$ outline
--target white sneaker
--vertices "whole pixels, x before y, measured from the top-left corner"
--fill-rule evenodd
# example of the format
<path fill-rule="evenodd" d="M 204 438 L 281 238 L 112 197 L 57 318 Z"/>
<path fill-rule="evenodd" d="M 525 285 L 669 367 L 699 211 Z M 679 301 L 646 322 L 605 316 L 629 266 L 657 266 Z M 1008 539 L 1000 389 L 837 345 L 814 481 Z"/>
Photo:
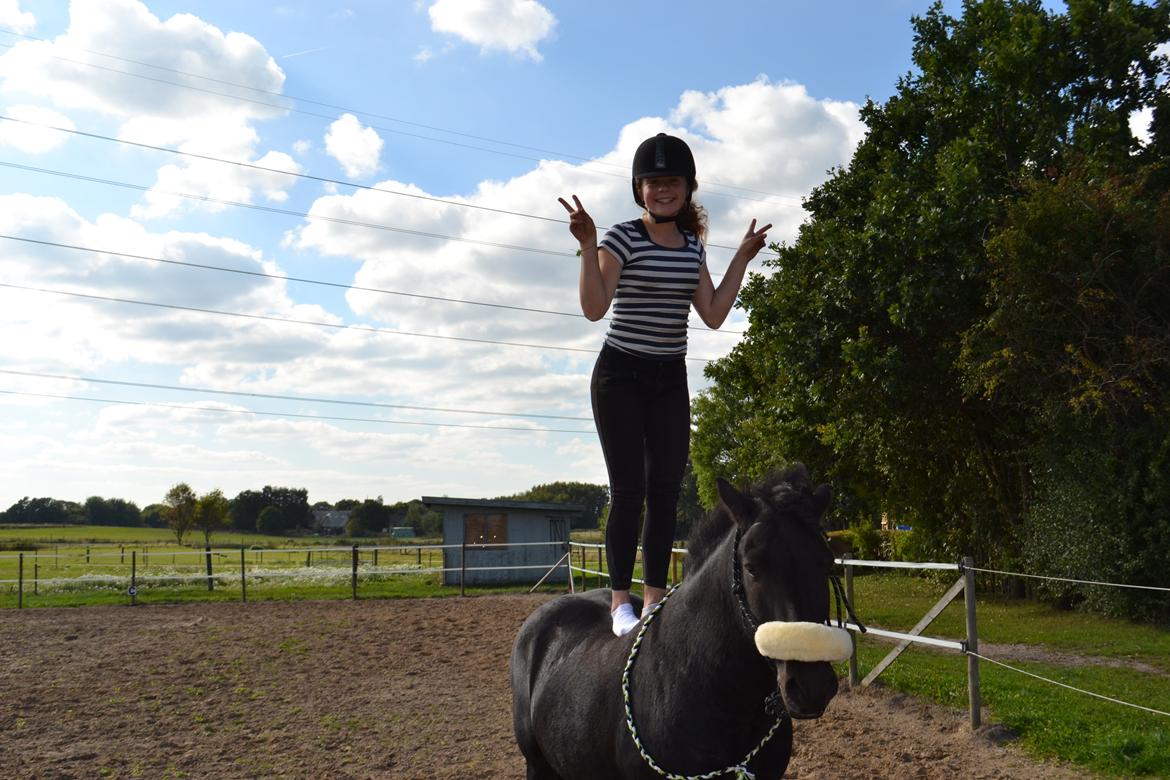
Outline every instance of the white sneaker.
<path fill-rule="evenodd" d="M 621 637 L 628 633 L 638 625 L 640 621 L 638 617 L 635 613 L 631 604 L 627 603 L 621 605 L 610 613 L 613 621 L 612 626 L 612 630 L 615 636 Z"/>

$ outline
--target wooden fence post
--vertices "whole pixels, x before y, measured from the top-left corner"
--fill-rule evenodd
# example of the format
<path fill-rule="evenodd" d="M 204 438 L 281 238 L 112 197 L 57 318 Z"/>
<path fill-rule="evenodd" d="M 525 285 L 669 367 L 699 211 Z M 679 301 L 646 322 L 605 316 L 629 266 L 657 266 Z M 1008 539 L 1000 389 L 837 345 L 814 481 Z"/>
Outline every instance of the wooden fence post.
<path fill-rule="evenodd" d="M 962 559 L 964 579 L 964 592 L 966 612 L 967 650 L 970 720 L 972 729 L 978 729 L 981 724 L 981 704 L 979 660 L 973 653 L 978 653 L 978 646 L 976 616 L 976 599 L 974 562 L 972 557 L 968 556 Z"/>
<path fill-rule="evenodd" d="M 351 585 L 352 599 L 356 600 L 358 597 L 357 589 L 358 577 L 358 566 L 359 558 L 358 545 L 354 544 L 352 547 L 352 564 Z"/>
<path fill-rule="evenodd" d="M 210 545 L 207 543 L 205 552 L 206 562 L 207 590 L 212 593 L 214 589 L 213 579 L 212 562 L 212 554 Z"/>
<path fill-rule="evenodd" d="M 130 587 L 131 603 L 132 606 L 136 605 L 136 597 L 137 593 L 136 580 L 136 568 L 137 550 L 132 550 L 131 569 L 131 583 Z"/>
<path fill-rule="evenodd" d="M 460 595 L 465 596 L 465 581 L 466 563 L 465 559 L 466 553 L 466 525 L 464 531 L 465 531 L 464 536 L 461 541 L 461 556 L 460 579 Z"/>
<path fill-rule="evenodd" d="M 240 552 L 241 589 L 242 600 L 243 604 L 247 602 L 246 581 L 245 550 L 241 545 Z"/>

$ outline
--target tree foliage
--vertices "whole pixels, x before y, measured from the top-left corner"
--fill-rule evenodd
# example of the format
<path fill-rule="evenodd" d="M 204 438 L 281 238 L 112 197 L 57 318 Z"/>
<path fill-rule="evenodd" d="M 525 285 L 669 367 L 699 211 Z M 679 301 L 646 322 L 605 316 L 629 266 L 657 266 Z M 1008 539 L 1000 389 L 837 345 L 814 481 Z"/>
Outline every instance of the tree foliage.
<path fill-rule="evenodd" d="M 176 483 L 166 494 L 163 501 L 167 525 L 174 532 L 178 544 L 182 545 L 185 537 L 194 526 L 197 498 L 191 487 L 186 483 Z"/>
<path fill-rule="evenodd" d="M 578 520 L 573 523 L 572 528 L 597 528 L 602 514 L 609 502 L 609 486 L 578 482 L 570 482 L 560 481 L 546 484 L 540 484 L 518 494 L 499 497 L 500 500 L 535 501 L 553 503 L 578 504 L 584 507 L 584 511 Z"/>
<path fill-rule="evenodd" d="M 203 533 L 205 545 L 210 545 L 211 538 L 214 532 L 230 526 L 230 503 L 224 496 L 221 490 L 215 489 L 198 498 L 195 506 L 193 528 Z"/>
<path fill-rule="evenodd" d="M 442 533 L 442 524 L 443 516 L 441 512 L 431 509 L 421 501 L 416 499 L 407 503 L 405 518 L 405 524 L 413 528 L 417 535 L 426 537 L 437 536 Z"/>
<path fill-rule="evenodd" d="M 142 525 L 141 511 L 134 502 L 116 498 L 106 499 L 96 496 L 90 496 L 84 504 L 88 523 L 92 525 L 109 526 L 138 526 Z"/>
<path fill-rule="evenodd" d="M 231 528 L 243 531 L 252 531 L 258 528 L 259 516 L 264 509 L 270 506 L 280 508 L 283 525 L 277 530 L 267 533 L 282 533 L 294 528 L 307 528 L 311 526 L 312 510 L 308 502 L 308 494 L 307 489 L 266 486 L 260 491 L 244 490 L 230 501 Z"/>
<path fill-rule="evenodd" d="M 351 509 L 346 526 L 346 533 L 351 536 L 364 536 L 380 532 L 390 525 L 391 512 L 392 508 L 385 505 L 379 500 L 367 499 Z"/>
<path fill-rule="evenodd" d="M 48 525 L 85 523 L 84 508 L 75 503 L 47 497 L 30 498 L 26 496 L 13 504 L 4 512 L 2 518 L 4 523 Z"/>
<path fill-rule="evenodd" d="M 261 510 L 257 518 L 256 528 L 257 532 L 264 534 L 277 535 L 283 533 L 287 526 L 287 519 L 282 511 L 278 506 L 270 505 Z"/>
<path fill-rule="evenodd" d="M 1168 415 L 1167 184 L 1170 180 L 1170 100 L 1167 58 L 1153 52 L 1170 37 L 1170 2 L 1069 0 L 1066 13 L 1048 12 L 1038 0 L 967 0 L 958 19 L 937 5 L 915 21 L 914 72 L 904 77 L 886 104 L 867 103 L 860 114 L 869 131 L 850 162 L 808 197 L 808 217 L 793 245 L 781 246 L 769 276 L 754 275 L 741 294 L 751 324 L 739 347 L 707 370 L 714 384 L 696 400 L 692 454 L 701 497 L 710 503 L 716 475 L 745 481 L 798 458 L 835 486 L 837 526 L 876 522 L 882 514 L 915 527 L 927 551 L 947 559 L 970 553 L 983 562 L 1039 567 L 1041 574 L 1108 571 L 1128 582 L 1144 582 L 1164 570 L 1170 550 L 1166 476 Z M 1152 116 L 1148 143 L 1134 137 L 1129 117 L 1143 108 Z M 1078 554 L 1065 558 L 1038 552 L 1061 548 L 1075 537 Z M 1087 512 L 1074 521 L 1057 508 Z M 1092 544 L 1092 538 L 1123 540 L 1117 545 Z"/>

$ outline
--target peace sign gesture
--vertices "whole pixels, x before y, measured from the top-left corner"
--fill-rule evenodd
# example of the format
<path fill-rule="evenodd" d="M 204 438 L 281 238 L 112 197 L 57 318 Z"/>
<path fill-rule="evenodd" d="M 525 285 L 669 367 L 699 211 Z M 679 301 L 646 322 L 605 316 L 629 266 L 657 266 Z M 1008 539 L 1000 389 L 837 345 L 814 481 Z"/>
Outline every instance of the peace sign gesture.
<path fill-rule="evenodd" d="M 756 228 L 756 220 L 753 219 L 735 255 L 745 262 L 752 260 L 756 255 L 766 244 L 766 233 L 772 226 L 771 222 L 758 230 Z"/>
<path fill-rule="evenodd" d="M 596 229 L 593 219 L 585 210 L 577 196 L 572 196 L 576 209 L 563 198 L 557 200 L 563 205 L 570 215 L 569 228 L 572 235 L 578 240 L 581 247 L 595 246 L 597 242 L 596 235 Z"/>

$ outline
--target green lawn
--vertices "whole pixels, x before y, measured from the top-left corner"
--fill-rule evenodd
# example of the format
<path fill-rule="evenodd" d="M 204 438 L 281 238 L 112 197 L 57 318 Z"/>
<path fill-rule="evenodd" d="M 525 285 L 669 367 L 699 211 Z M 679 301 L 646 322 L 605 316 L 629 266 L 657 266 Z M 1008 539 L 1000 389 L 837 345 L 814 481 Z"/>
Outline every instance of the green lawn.
<path fill-rule="evenodd" d="M 1058 611 L 1044 605 L 979 596 L 978 633 L 981 654 L 1011 666 L 1080 689 L 1170 713 L 1170 631 L 1097 616 Z M 1059 758 L 1111 777 L 1170 777 L 1170 718 L 1086 696 L 986 662 L 980 664 L 982 701 L 990 719 L 1017 734 L 1020 746 L 1038 758 Z M 884 573 L 855 579 L 855 608 L 864 623 L 896 631 L 908 631 L 945 592 L 946 586 L 925 578 Z M 926 649 L 912 645 L 880 678 L 881 684 L 961 709 L 967 709 L 966 658 L 960 654 Z M 1026 644 L 1087 659 L 1071 663 L 1007 660 L 988 648 L 996 644 Z M 947 639 L 965 639 L 965 617 L 961 596 L 923 633 Z M 893 646 L 877 639 L 863 638 L 859 645 L 859 663 L 863 678 Z M 1143 671 L 1118 664 L 1143 663 L 1158 671 Z"/>

